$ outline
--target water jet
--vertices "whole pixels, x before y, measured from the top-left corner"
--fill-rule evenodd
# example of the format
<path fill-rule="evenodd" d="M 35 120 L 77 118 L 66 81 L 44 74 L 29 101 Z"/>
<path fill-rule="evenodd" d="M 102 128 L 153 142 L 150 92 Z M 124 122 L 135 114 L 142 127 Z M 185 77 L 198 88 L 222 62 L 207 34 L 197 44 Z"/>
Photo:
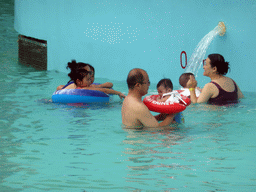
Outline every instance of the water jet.
<path fill-rule="evenodd" d="M 226 28 L 224 22 L 219 22 L 217 26 L 211 31 L 201 39 L 193 53 L 188 62 L 188 65 L 185 70 L 185 73 L 192 73 L 196 76 L 202 64 L 202 62 L 205 57 L 206 52 L 209 46 L 212 41 L 217 35 L 224 36 L 226 32 Z"/>

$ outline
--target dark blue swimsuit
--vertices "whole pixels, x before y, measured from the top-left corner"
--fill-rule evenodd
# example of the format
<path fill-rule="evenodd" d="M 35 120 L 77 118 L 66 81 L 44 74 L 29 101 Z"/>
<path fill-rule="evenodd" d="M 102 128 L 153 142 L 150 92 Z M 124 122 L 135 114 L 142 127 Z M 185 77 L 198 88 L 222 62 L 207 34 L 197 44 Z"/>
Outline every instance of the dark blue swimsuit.
<path fill-rule="evenodd" d="M 73 81 L 69 81 L 62 89 L 66 88 L 67 86 L 73 84 L 74 82 Z"/>
<path fill-rule="evenodd" d="M 237 86 L 235 82 L 233 81 L 235 86 L 235 90 L 232 92 L 228 92 L 221 88 L 220 85 L 215 82 L 211 81 L 211 83 L 212 83 L 218 88 L 219 92 L 218 96 L 214 98 L 210 98 L 208 102 L 208 104 L 219 105 L 225 105 L 233 103 L 238 103 L 238 99 Z"/>

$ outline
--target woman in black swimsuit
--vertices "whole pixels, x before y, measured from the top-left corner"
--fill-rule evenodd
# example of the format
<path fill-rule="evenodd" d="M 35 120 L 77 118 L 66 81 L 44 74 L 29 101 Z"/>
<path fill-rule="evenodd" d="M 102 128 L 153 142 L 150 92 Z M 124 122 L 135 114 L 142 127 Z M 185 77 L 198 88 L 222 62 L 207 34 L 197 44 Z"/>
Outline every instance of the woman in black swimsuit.
<path fill-rule="evenodd" d="M 189 88 L 191 97 L 191 102 L 194 103 L 203 103 L 208 102 L 209 104 L 220 105 L 225 105 L 231 103 L 237 103 L 239 99 L 243 97 L 243 95 L 241 91 L 237 85 L 234 80 L 225 76 L 229 69 L 229 63 L 225 61 L 223 56 L 219 54 L 210 54 L 206 60 L 205 59 L 204 65 L 203 67 L 204 71 L 203 75 L 211 78 L 211 82 L 206 84 L 202 90 L 202 91 L 199 97 L 197 98 L 195 94 L 195 89 L 197 85 L 197 81 L 195 80 L 194 76 L 191 76 L 190 79 L 187 84 Z"/>

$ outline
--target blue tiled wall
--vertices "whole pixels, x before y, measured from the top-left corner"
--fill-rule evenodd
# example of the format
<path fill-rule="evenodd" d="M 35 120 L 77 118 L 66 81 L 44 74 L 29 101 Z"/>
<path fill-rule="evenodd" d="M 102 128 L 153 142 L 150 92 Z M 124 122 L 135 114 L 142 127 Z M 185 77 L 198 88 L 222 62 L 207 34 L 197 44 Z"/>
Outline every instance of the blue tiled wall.
<path fill-rule="evenodd" d="M 197 45 L 203 37 L 217 26 L 219 21 L 223 21 L 227 29 L 225 36 L 217 36 L 210 45 L 206 54 L 215 53 L 221 53 L 230 63 L 232 71 L 226 75 L 235 80 L 243 91 L 256 91 L 256 83 L 255 69 L 256 63 L 255 54 L 256 40 L 255 36 L 256 32 L 256 1 L 252 0 L 243 1 L 233 0 L 191 0 L 129 0 L 114 0 L 98 1 L 94 0 L 82 1 L 58 0 L 15 0 L 15 28 L 20 34 L 46 40 L 48 47 L 48 70 L 56 70 L 67 72 L 66 65 L 71 59 L 92 64 L 96 69 L 96 76 L 116 80 L 125 80 L 130 69 L 137 67 L 145 69 L 149 73 L 150 81 L 155 82 L 164 77 L 169 77 L 177 86 L 179 76 L 185 70 L 180 67 L 180 53 L 185 50 L 189 59 Z M 202 68 L 197 75 L 198 82 L 201 87 L 210 80 L 206 77 L 202 77 Z M 185 58 L 183 55 L 183 64 Z"/>

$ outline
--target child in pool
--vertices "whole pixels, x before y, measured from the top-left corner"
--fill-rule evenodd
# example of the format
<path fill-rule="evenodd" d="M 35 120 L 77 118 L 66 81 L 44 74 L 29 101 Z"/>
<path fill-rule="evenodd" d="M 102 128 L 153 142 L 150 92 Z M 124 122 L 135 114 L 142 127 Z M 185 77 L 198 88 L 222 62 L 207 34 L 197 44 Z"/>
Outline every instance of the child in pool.
<path fill-rule="evenodd" d="M 101 84 L 93 84 L 94 81 L 95 71 L 94 67 L 89 64 L 85 63 L 76 63 L 76 61 L 74 60 L 71 61 L 77 64 L 77 68 L 81 68 L 88 67 L 86 68 L 90 73 L 91 71 L 91 85 L 90 85 L 91 87 L 100 88 L 111 88 L 113 87 L 113 83 L 109 82 L 108 82 Z M 67 85 L 60 85 L 57 87 L 57 91 L 62 89 L 71 84 L 73 83 L 75 83 L 70 80 Z M 68 69 L 68 66 L 67 67 Z"/>
<path fill-rule="evenodd" d="M 161 98 L 157 99 L 157 101 L 164 102 L 170 97 L 168 96 L 164 96 L 163 98 L 163 94 L 167 93 L 172 92 L 173 88 L 173 85 L 171 80 L 166 78 L 165 79 L 161 79 L 158 83 L 157 86 L 157 90 L 160 97 Z"/>
<path fill-rule="evenodd" d="M 184 90 L 180 93 L 183 95 L 187 97 L 190 97 L 190 92 L 188 86 L 187 88 L 187 83 L 189 80 L 191 75 L 194 76 L 194 74 L 192 73 L 184 73 L 180 76 L 179 81 L 180 85 L 182 86 L 181 90 Z M 200 97 L 199 96 L 201 92 L 201 89 L 197 87 L 195 90 L 196 94 L 196 97 Z"/>
<path fill-rule="evenodd" d="M 163 94 L 172 92 L 173 90 L 173 85 L 171 80 L 166 78 L 165 79 L 161 79 L 158 83 L 157 86 L 157 90 L 160 97 L 157 101 L 164 102 L 169 98 L 171 97 L 169 96 L 164 96 L 163 98 Z M 185 122 L 182 112 L 175 114 L 174 121 L 177 123 L 183 123 Z M 161 114 L 159 114 L 163 116 L 165 115 Z"/>
<path fill-rule="evenodd" d="M 64 87 L 61 89 L 84 89 L 101 91 L 107 94 L 114 94 L 119 96 L 121 98 L 119 99 L 125 98 L 125 95 L 122 93 L 118 91 L 113 90 L 113 89 L 97 87 L 91 87 L 92 78 L 92 74 L 91 69 L 89 65 L 85 63 L 75 63 L 77 62 L 73 60 L 72 62 L 69 62 L 67 68 L 70 68 L 71 72 L 68 75 L 70 78 L 72 83 L 68 84 Z"/>
<path fill-rule="evenodd" d="M 89 66 L 92 73 L 91 74 L 91 83 L 93 83 L 89 86 L 93 87 L 102 88 L 112 88 L 113 87 L 113 83 L 109 82 L 108 82 L 101 84 L 92 84 L 94 83 L 95 71 L 94 67 L 89 64 L 87 65 Z"/>

